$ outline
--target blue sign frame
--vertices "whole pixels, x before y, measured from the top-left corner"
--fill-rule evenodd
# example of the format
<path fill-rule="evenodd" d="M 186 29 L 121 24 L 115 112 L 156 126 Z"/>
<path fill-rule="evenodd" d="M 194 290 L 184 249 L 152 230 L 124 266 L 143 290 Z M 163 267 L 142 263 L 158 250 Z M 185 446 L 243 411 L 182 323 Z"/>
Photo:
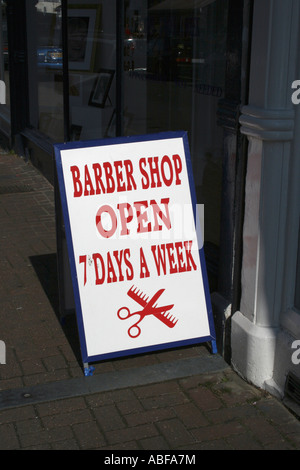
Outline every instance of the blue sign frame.
<path fill-rule="evenodd" d="M 216 343 L 216 339 L 210 295 L 203 244 L 199 250 L 199 256 L 202 273 L 203 284 L 210 335 L 203 337 L 194 338 L 162 344 L 154 344 L 149 346 L 89 356 L 87 350 L 87 346 L 84 328 L 83 315 L 81 303 L 79 286 L 76 271 L 76 267 L 73 246 L 70 220 L 67 197 L 62 166 L 61 152 L 65 150 L 105 146 L 112 146 L 116 144 L 133 143 L 163 140 L 168 139 L 181 138 L 183 142 L 191 197 L 193 208 L 194 220 L 196 226 L 197 202 L 188 139 L 187 133 L 183 131 L 165 132 L 155 134 L 113 138 L 97 140 L 71 142 L 54 145 L 54 152 L 61 203 L 64 222 L 69 261 L 74 295 L 77 322 L 82 358 L 84 364 L 113 358 L 133 355 L 196 344 L 211 342 L 212 346 L 212 353 L 217 353 Z"/>

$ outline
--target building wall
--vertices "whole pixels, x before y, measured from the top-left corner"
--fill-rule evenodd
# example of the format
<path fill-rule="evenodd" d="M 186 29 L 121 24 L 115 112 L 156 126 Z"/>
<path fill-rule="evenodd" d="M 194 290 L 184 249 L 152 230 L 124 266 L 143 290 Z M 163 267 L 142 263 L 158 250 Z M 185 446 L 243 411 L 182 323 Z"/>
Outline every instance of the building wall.
<path fill-rule="evenodd" d="M 243 233 L 242 288 L 240 310 L 233 315 L 231 339 L 232 351 L 232 366 L 245 378 L 256 385 L 283 396 L 287 372 L 292 370 L 300 377 L 300 369 L 292 361 L 292 344 L 300 335 L 300 315 L 295 306 L 296 271 L 299 227 L 299 181 L 300 175 L 299 160 L 300 142 L 296 131 L 299 124 L 299 109 L 291 101 L 292 91 L 291 86 L 299 69 L 299 40 L 300 6 L 298 0 L 255 0 L 254 5 L 249 100 L 249 104 L 243 108 L 240 120 L 242 133 L 248 137 L 248 162 L 246 179 L 245 214 Z"/>

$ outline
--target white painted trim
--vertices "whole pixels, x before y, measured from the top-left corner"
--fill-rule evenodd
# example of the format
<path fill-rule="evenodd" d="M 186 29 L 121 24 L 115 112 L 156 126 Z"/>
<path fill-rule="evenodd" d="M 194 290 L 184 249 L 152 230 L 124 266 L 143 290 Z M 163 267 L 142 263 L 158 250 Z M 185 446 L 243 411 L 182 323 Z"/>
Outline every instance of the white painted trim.
<path fill-rule="evenodd" d="M 242 313 L 238 311 L 232 316 L 232 333 L 234 340 L 232 343 L 232 365 L 235 370 L 253 384 L 265 390 L 265 382 L 272 379 L 273 375 L 276 344 L 278 329 L 274 328 L 262 327 L 253 323 L 245 317 Z"/>

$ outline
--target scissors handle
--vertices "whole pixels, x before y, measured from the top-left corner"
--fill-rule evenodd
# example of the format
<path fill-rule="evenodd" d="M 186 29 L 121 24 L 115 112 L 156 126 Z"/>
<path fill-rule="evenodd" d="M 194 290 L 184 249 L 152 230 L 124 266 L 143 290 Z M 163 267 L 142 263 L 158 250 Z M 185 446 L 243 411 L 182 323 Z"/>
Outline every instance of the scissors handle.
<path fill-rule="evenodd" d="M 141 331 L 140 326 L 139 328 L 138 323 L 141 321 L 139 320 L 138 322 L 130 327 L 128 331 L 128 335 L 132 338 L 136 338 L 140 335 Z"/>
<path fill-rule="evenodd" d="M 127 307 L 123 307 L 119 309 L 117 313 L 119 319 L 124 320 L 130 317 L 130 311 Z"/>

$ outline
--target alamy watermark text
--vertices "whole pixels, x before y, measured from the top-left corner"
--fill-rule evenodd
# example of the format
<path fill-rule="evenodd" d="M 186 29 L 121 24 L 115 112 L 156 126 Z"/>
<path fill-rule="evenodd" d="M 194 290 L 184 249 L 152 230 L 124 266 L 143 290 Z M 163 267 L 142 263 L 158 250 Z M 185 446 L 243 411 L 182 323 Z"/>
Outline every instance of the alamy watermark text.
<path fill-rule="evenodd" d="M 295 365 L 299 365 L 300 363 L 300 340 L 295 340 L 292 344 L 291 348 L 295 350 L 292 355 L 291 359 L 293 364 Z"/>
<path fill-rule="evenodd" d="M 293 104 L 298 105 L 300 102 L 300 80 L 297 80 L 293 81 L 291 88 L 297 90 L 293 92 L 292 95 L 291 99 Z"/>

